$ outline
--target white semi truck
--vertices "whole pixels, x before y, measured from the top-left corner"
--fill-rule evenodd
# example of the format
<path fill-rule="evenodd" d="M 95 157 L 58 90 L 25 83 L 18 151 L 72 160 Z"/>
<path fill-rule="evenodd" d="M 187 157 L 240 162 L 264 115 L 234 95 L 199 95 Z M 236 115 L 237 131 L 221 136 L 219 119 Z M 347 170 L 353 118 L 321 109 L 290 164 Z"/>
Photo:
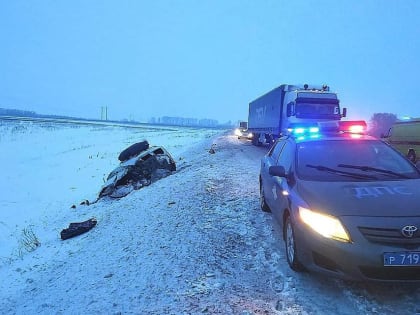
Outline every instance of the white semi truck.
<path fill-rule="evenodd" d="M 253 133 L 252 143 L 255 145 L 260 145 L 264 143 L 271 143 L 277 138 L 288 131 L 287 129 L 300 123 L 316 123 L 322 121 L 337 121 L 346 116 L 346 107 L 341 111 L 338 98 L 336 93 L 330 91 L 329 87 L 325 85 L 319 86 L 315 86 L 306 84 L 302 85 L 297 85 L 283 84 L 249 103 L 248 131 Z"/>

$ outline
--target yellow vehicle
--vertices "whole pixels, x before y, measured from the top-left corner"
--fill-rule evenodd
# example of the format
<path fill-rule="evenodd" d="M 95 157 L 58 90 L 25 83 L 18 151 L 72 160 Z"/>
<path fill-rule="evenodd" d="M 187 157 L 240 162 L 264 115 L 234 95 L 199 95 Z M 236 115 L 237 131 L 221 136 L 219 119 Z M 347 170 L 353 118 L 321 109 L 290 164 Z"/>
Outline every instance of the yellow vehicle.
<path fill-rule="evenodd" d="M 387 135 L 384 136 L 386 142 L 387 142 L 414 163 L 416 164 L 420 159 L 420 118 L 416 118 L 409 120 L 396 122 L 390 129 Z"/>

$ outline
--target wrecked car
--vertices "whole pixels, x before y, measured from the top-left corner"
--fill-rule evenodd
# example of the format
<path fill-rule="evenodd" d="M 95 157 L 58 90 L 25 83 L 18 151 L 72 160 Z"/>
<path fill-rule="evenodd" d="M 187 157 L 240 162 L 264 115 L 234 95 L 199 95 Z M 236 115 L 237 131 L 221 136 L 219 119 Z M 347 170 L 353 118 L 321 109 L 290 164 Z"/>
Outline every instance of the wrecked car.
<path fill-rule="evenodd" d="M 120 198 L 125 196 L 134 190 L 137 190 L 171 174 L 172 172 L 176 171 L 176 163 L 168 151 L 164 148 L 160 146 L 152 146 L 120 163 L 120 165 L 110 173 L 99 194 L 98 199 L 107 196 L 114 198 Z"/>

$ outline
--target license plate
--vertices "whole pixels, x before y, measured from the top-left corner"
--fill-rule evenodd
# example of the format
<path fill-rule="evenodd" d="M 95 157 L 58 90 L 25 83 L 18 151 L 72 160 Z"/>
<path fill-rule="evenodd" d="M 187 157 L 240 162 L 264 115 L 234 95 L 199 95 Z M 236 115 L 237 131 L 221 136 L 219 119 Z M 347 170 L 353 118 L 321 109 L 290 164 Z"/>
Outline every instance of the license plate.
<path fill-rule="evenodd" d="M 416 251 L 418 252 L 396 252 L 384 253 L 383 260 L 384 258 L 384 266 L 420 266 L 420 252 Z"/>

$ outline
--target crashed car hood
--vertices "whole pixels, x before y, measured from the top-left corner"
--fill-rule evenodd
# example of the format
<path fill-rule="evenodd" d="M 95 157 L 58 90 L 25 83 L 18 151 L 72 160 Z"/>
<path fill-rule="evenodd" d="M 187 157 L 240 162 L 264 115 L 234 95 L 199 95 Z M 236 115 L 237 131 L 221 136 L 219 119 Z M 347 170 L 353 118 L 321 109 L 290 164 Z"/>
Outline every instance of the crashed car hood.
<path fill-rule="evenodd" d="M 411 180 L 374 182 L 330 182 L 308 181 L 299 181 L 296 188 L 299 194 L 312 210 L 324 212 L 337 216 L 348 215 L 371 216 L 420 216 L 420 179 L 409 179 Z"/>

